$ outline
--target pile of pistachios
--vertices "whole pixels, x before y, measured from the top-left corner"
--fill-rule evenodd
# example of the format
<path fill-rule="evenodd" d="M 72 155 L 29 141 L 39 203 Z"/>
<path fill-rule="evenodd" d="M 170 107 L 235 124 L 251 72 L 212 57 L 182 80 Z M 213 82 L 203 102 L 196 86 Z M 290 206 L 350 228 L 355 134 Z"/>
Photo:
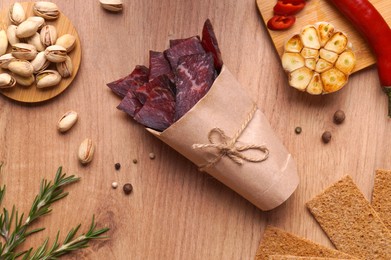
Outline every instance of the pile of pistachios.
<path fill-rule="evenodd" d="M 72 75 L 73 66 L 72 61 L 68 54 L 74 49 L 76 42 L 75 36 L 68 34 L 58 36 L 55 26 L 46 24 L 46 21 L 57 19 L 60 15 L 59 9 L 56 3 L 40 1 L 33 4 L 33 12 L 35 16 L 26 17 L 26 13 L 21 4 L 17 3 L 12 4 L 9 10 L 9 18 L 11 22 L 6 31 L 1 29 L 0 34 L 0 67 L 8 72 L 0 73 L 0 88 L 13 88 L 16 84 L 26 87 L 31 86 L 35 81 L 37 89 L 47 88 L 56 86 L 61 82 L 62 78 L 66 78 Z M 7 50 L 9 45 L 11 46 L 11 52 L 7 54 Z M 52 69 L 48 69 L 50 65 Z"/>

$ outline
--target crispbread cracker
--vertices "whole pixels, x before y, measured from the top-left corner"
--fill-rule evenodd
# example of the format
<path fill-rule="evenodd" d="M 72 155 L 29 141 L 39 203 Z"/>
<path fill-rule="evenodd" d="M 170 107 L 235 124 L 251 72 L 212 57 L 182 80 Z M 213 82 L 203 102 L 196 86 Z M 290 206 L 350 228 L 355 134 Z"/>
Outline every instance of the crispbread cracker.
<path fill-rule="evenodd" d="M 321 257 L 313 257 L 307 256 L 309 257 L 304 256 L 300 256 L 282 255 L 269 255 L 268 258 L 268 260 L 348 260 L 345 258 L 346 259 L 341 258 L 337 258 Z"/>
<path fill-rule="evenodd" d="M 372 200 L 372 206 L 376 211 L 379 215 L 382 220 L 389 230 L 391 231 L 391 170 L 377 170 L 376 172 Z"/>
<path fill-rule="evenodd" d="M 256 260 L 267 260 L 269 255 L 283 255 L 304 256 L 327 257 L 341 258 L 348 259 L 355 259 L 355 258 L 344 253 L 315 243 L 303 238 L 301 238 L 277 228 L 269 226 L 265 229 L 264 235 L 255 257 Z"/>
<path fill-rule="evenodd" d="M 320 225 L 337 249 L 356 257 L 363 259 L 391 259 L 391 234 L 364 196 L 355 184 L 350 176 L 346 176 L 319 195 L 307 203 L 307 206 Z"/>

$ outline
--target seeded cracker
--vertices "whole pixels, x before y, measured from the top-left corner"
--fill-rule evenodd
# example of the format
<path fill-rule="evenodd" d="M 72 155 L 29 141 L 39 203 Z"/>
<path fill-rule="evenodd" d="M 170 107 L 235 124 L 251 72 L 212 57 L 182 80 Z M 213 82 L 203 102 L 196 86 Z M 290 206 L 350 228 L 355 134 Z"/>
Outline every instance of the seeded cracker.
<path fill-rule="evenodd" d="M 344 253 L 315 243 L 303 238 L 301 238 L 277 228 L 269 226 L 265 229 L 264 235 L 259 248 L 256 255 L 255 260 L 267 260 L 269 255 L 284 255 L 301 256 L 324 257 L 334 258 L 341 259 L 355 259 L 355 258 Z"/>
<path fill-rule="evenodd" d="M 377 170 L 375 178 L 373 194 L 372 199 L 372 206 L 376 211 L 389 230 L 391 231 L 391 171 L 381 170 Z"/>
<path fill-rule="evenodd" d="M 270 255 L 268 258 L 268 260 L 347 260 L 346 259 L 338 258 L 320 257 L 313 257 L 307 256 L 309 257 L 304 256 L 300 256 L 282 255 Z"/>
<path fill-rule="evenodd" d="M 307 203 L 307 207 L 311 212 L 337 249 L 356 257 L 363 259 L 391 259 L 391 234 L 369 203 L 354 183 L 350 176 L 346 176 L 319 195 Z"/>

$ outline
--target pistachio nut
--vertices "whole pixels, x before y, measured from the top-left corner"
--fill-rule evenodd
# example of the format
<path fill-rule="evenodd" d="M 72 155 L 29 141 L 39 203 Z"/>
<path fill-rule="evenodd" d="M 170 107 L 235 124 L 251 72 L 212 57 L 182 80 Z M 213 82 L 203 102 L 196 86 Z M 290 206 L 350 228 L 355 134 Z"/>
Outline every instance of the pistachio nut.
<path fill-rule="evenodd" d="M 33 9 L 34 14 L 35 14 L 38 16 L 42 17 L 47 20 L 53 20 L 58 18 L 60 14 L 59 8 L 58 7 L 55 3 L 43 1 L 39 1 L 34 4 Z"/>
<path fill-rule="evenodd" d="M 39 16 L 31 16 L 27 18 L 27 21 L 30 21 L 36 23 L 38 26 L 38 30 L 42 29 L 42 28 L 45 24 L 45 19 Z"/>
<path fill-rule="evenodd" d="M 8 67 L 8 69 L 17 75 L 24 77 L 29 77 L 34 74 L 33 73 L 34 70 L 32 65 L 29 61 L 25 60 L 22 60 L 16 59 L 9 62 Z"/>
<path fill-rule="evenodd" d="M 72 75 L 73 69 L 73 64 L 71 58 L 68 56 L 66 56 L 66 60 L 65 61 L 60 63 L 56 63 L 56 66 L 57 70 L 62 77 L 65 78 L 69 77 Z"/>
<path fill-rule="evenodd" d="M 1 56 L 0 57 L 0 67 L 4 69 L 8 69 L 8 65 L 11 61 L 17 59 L 10 53 L 6 53 L 8 54 L 5 54 Z"/>
<path fill-rule="evenodd" d="M 55 44 L 61 46 L 65 48 L 68 53 L 72 51 L 74 48 L 76 44 L 76 37 L 70 34 L 65 34 L 61 36 L 57 39 L 57 40 Z"/>
<path fill-rule="evenodd" d="M 0 55 L 2 55 L 6 53 L 7 52 L 8 44 L 8 40 L 5 30 L 1 30 L 0 33 Z"/>
<path fill-rule="evenodd" d="M 25 77 L 21 76 L 14 73 L 13 73 L 12 77 L 13 76 L 15 80 L 18 85 L 26 87 L 30 86 L 34 83 L 35 79 L 34 75 L 29 75 L 31 76 Z"/>
<path fill-rule="evenodd" d="M 16 32 L 17 26 L 15 25 L 9 25 L 7 29 L 7 32 L 6 32 L 9 44 L 12 45 L 13 45 L 20 42 L 19 38 L 16 36 Z"/>
<path fill-rule="evenodd" d="M 41 41 L 45 46 L 49 46 L 54 45 L 57 39 L 57 32 L 56 28 L 52 25 L 46 25 L 41 29 L 40 36 Z"/>
<path fill-rule="evenodd" d="M 61 46 L 57 45 L 53 45 L 48 47 L 47 47 L 45 51 L 46 58 L 50 61 L 56 63 L 60 62 L 64 62 L 66 59 L 67 53 L 65 48 Z"/>
<path fill-rule="evenodd" d="M 50 64 L 50 63 L 46 58 L 45 53 L 46 52 L 42 51 L 38 53 L 34 60 L 31 61 L 31 63 L 34 69 L 33 73 L 36 74 L 46 69 Z"/>
<path fill-rule="evenodd" d="M 79 161 L 83 164 L 87 164 L 92 161 L 95 150 L 95 149 L 94 145 L 91 139 L 87 138 L 80 144 L 78 152 L 78 157 Z"/>
<path fill-rule="evenodd" d="M 122 0 L 100 0 L 100 3 L 103 8 L 109 11 L 116 12 L 118 12 L 122 11 L 123 7 L 123 5 Z"/>
<path fill-rule="evenodd" d="M 40 35 L 39 33 L 35 33 L 33 36 L 27 39 L 27 43 L 33 45 L 36 49 L 38 51 L 44 51 L 46 47 L 42 44 L 40 37 Z"/>
<path fill-rule="evenodd" d="M 78 115 L 77 112 L 71 110 L 71 111 L 66 112 L 59 120 L 57 124 L 57 130 L 63 133 L 67 131 L 74 126 L 78 119 Z"/>
<path fill-rule="evenodd" d="M 59 84 L 61 80 L 61 76 L 57 71 L 53 70 L 43 70 L 45 71 L 39 72 L 36 76 L 36 84 L 37 88 L 46 88 L 55 86 Z"/>
<path fill-rule="evenodd" d="M 1 73 L 0 76 L 0 88 L 2 89 L 6 88 L 10 88 L 14 86 L 15 86 L 16 82 L 14 78 L 10 75 L 7 73 Z"/>
<path fill-rule="evenodd" d="M 9 17 L 12 23 L 18 25 L 24 21 L 25 21 L 26 17 L 26 15 L 22 5 L 20 3 L 16 2 L 10 6 L 9 13 Z"/>
<path fill-rule="evenodd" d="M 16 35 L 19 39 L 23 38 L 27 38 L 33 36 L 38 30 L 40 25 L 36 22 L 28 19 L 20 24 L 18 26 L 16 30 Z"/>
<path fill-rule="evenodd" d="M 35 46 L 30 44 L 24 43 L 17 43 L 12 46 L 11 52 L 14 57 L 18 59 L 31 60 L 32 60 L 36 57 L 37 53 L 37 50 Z"/>

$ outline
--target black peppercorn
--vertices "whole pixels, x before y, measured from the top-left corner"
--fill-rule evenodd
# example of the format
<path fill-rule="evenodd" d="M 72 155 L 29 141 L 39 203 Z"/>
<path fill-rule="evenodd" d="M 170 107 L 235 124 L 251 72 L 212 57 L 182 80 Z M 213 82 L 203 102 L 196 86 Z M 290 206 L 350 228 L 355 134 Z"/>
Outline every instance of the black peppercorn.
<path fill-rule="evenodd" d="M 115 163 L 115 165 L 114 165 L 116 170 L 119 170 L 121 168 L 121 164 L 119 163 Z"/>
<path fill-rule="evenodd" d="M 322 141 L 325 143 L 329 143 L 331 139 L 332 136 L 330 132 L 329 131 L 325 131 L 322 135 Z"/>
<path fill-rule="evenodd" d="M 335 112 L 333 118 L 334 122 L 337 124 L 341 124 L 345 119 L 345 113 L 341 110 L 339 110 Z"/>
<path fill-rule="evenodd" d="M 130 183 L 126 183 L 123 187 L 123 189 L 124 193 L 128 195 L 129 194 L 132 192 L 133 188 L 131 184 Z"/>
<path fill-rule="evenodd" d="M 302 128 L 300 127 L 296 127 L 295 129 L 295 133 L 298 134 L 300 134 L 302 132 Z"/>
<path fill-rule="evenodd" d="M 138 160 L 137 159 L 133 159 L 133 163 L 136 164 L 138 163 Z"/>

